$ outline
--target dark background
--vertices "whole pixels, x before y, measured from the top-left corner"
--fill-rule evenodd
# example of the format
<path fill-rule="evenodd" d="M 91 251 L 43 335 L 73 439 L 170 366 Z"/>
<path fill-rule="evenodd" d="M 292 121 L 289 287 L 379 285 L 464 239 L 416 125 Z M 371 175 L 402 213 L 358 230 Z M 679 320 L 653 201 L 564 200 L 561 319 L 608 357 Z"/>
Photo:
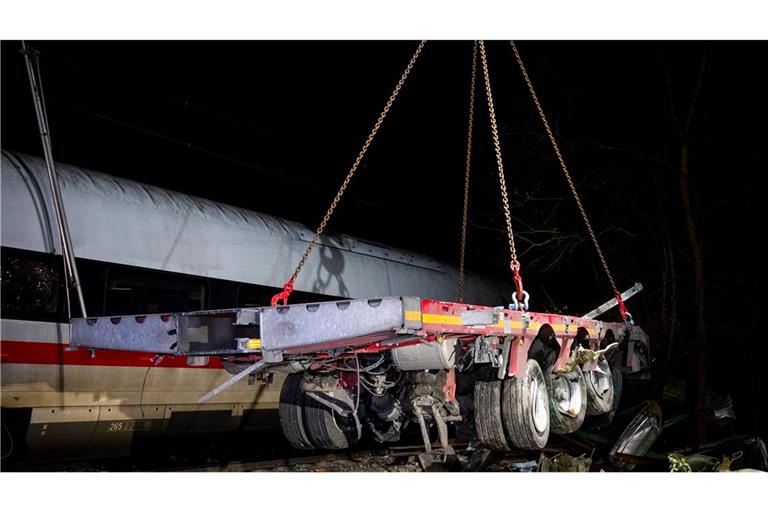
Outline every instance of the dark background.
<path fill-rule="evenodd" d="M 768 350 L 759 326 L 759 298 L 764 287 L 763 219 L 762 208 L 766 103 L 763 71 L 767 46 L 765 42 L 526 42 L 518 44 L 621 290 L 640 280 L 647 289 L 627 305 L 651 336 L 659 383 L 674 374 L 734 397 L 738 431 L 768 436 L 764 368 Z M 416 42 L 47 42 L 29 43 L 39 50 L 56 160 L 299 221 L 316 227 L 416 46 Z M 458 256 L 472 43 L 468 42 L 429 42 L 330 224 L 330 229 L 428 254 L 454 264 Z M 507 42 L 488 42 L 488 54 L 520 260 L 533 309 L 581 313 L 610 298 L 610 292 Z M 478 83 L 468 242 L 468 268 L 509 280 L 506 241 L 483 87 Z M 2 42 L 2 147 L 42 155 L 19 42 Z M 701 261 L 695 261 L 683 197 L 687 194 Z M 704 277 L 704 304 L 698 300 L 695 272 L 698 265 Z M 689 149 L 688 181 L 681 180 L 681 150 Z M 702 309 L 707 324 L 699 330 L 695 318 Z"/>

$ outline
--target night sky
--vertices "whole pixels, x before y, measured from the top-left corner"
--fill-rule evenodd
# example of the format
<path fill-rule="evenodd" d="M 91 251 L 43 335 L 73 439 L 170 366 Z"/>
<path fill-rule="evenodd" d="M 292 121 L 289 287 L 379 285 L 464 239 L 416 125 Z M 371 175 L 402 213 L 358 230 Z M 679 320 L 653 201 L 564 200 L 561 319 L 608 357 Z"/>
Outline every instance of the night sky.
<path fill-rule="evenodd" d="M 702 79 L 690 123 L 690 191 L 694 220 L 703 246 L 709 359 L 708 387 L 733 395 L 741 432 L 768 434 L 762 380 L 768 350 L 758 328 L 760 295 L 764 288 L 765 253 L 755 246 L 763 234 L 762 194 L 764 179 L 767 104 L 763 71 L 768 44 L 761 42 L 522 42 L 518 45 L 621 289 L 641 281 L 647 290 L 627 305 L 648 332 L 662 373 L 685 373 L 692 349 L 693 287 L 691 251 L 683 216 L 679 176 L 681 143 L 675 122 L 684 123 L 698 77 Z M 39 50 L 56 160 L 275 215 L 316 227 L 416 46 L 416 41 L 316 42 L 47 42 L 29 43 Z M 472 43 L 439 41 L 429 42 L 335 215 L 329 229 L 424 253 L 455 264 L 458 255 Z M 580 313 L 610 298 L 610 292 L 507 42 L 488 42 L 489 62 L 520 259 L 534 309 Z M 467 263 L 472 270 L 507 279 L 507 250 L 484 92 L 478 82 Z M 2 147 L 42 155 L 19 42 L 2 42 Z M 661 310 L 673 267 L 679 321 L 670 329 Z M 665 342 L 671 329 L 677 342 L 669 351 Z"/>

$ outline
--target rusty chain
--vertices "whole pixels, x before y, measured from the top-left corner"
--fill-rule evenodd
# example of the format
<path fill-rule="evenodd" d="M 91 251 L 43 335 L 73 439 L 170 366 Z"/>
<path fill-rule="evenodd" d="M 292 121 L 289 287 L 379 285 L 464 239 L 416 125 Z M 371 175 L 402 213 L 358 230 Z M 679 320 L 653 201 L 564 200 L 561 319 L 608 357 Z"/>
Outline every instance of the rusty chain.
<path fill-rule="evenodd" d="M 276 305 L 281 299 L 286 305 L 288 297 L 293 290 L 294 283 L 317 243 L 346 189 L 374 139 L 401 90 L 425 44 L 427 40 L 422 40 L 418 46 L 406 67 L 368 136 L 321 222 L 315 231 L 311 240 L 290 278 L 285 284 L 282 292 L 272 297 L 272 306 Z"/>
<path fill-rule="evenodd" d="M 473 48 L 469 109 L 467 131 L 467 143 L 465 169 L 463 215 L 460 248 L 460 256 L 458 276 L 457 297 L 457 303 L 463 303 L 463 298 L 465 274 L 464 275 L 465 265 L 466 241 L 468 214 L 469 190 L 471 163 L 472 142 L 474 111 L 474 106 L 476 83 L 477 51 L 477 44 L 475 41 Z"/>
<path fill-rule="evenodd" d="M 519 272 L 520 264 L 517 258 L 514 236 L 512 228 L 510 208 L 504 172 L 499 138 L 490 80 L 484 41 L 479 40 L 479 48 L 483 70 L 485 87 L 488 105 L 495 154 L 497 163 L 503 208 L 508 237 L 512 270 Z"/>
<path fill-rule="evenodd" d="M 547 119 L 522 60 L 514 41 L 510 41 L 515 56 L 534 103 L 563 172 L 570 190 L 578 208 L 597 253 L 601 263 L 605 271 L 614 294 L 620 299 L 620 294 L 596 236 L 567 167 Z M 619 299 L 620 309 L 623 305 L 623 301 Z M 621 315 L 624 316 L 625 309 Z"/>

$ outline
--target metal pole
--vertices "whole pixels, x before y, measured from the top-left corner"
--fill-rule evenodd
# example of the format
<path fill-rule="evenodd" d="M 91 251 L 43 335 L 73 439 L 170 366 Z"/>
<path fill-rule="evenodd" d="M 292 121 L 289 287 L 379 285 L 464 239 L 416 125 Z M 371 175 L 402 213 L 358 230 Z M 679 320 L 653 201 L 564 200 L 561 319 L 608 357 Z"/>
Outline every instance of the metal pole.
<path fill-rule="evenodd" d="M 201 404 L 207 401 L 233 385 L 246 376 L 266 366 L 268 362 L 263 359 L 260 359 L 237 374 L 231 377 L 226 381 L 198 399 L 196 403 Z"/>
<path fill-rule="evenodd" d="M 39 75 L 39 63 L 35 54 L 27 48 L 26 43 L 22 40 L 22 46 L 29 78 L 44 154 L 54 208 L 57 220 L 65 266 L 68 276 L 68 284 L 74 287 L 77 295 L 82 317 L 87 317 L 85 303 L 75 260 L 67 221 L 60 192 L 60 188 L 54 163 L 44 98 L 42 90 L 42 81 Z"/>
<path fill-rule="evenodd" d="M 582 316 L 581 318 L 588 319 L 593 319 L 603 313 L 615 307 L 618 303 L 615 297 Z M 643 290 L 643 285 L 640 283 L 636 283 L 635 285 L 621 294 L 622 300 L 626 301 L 633 296 Z"/>

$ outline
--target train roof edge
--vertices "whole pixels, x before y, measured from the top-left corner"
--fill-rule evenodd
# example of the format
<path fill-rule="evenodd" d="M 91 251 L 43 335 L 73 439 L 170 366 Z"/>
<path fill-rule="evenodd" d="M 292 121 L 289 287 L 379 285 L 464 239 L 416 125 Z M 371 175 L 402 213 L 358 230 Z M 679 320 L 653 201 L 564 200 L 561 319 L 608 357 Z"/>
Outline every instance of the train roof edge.
<path fill-rule="evenodd" d="M 277 287 L 289 276 L 312 236 L 312 231 L 300 223 L 265 214 L 66 164 L 56 163 L 61 189 L 76 256 L 88 259 Z M 416 295 L 445 300 L 455 300 L 456 272 L 454 267 L 424 255 L 363 240 L 343 234 L 332 233 L 324 236 L 296 283 L 296 290 L 353 298 L 390 295 Z M 44 162 L 41 158 L 2 149 L 2 245 L 41 252 L 61 252 Z M 467 302 L 482 304 L 498 304 L 507 294 L 500 284 L 484 276 L 469 274 L 465 285 Z"/>

